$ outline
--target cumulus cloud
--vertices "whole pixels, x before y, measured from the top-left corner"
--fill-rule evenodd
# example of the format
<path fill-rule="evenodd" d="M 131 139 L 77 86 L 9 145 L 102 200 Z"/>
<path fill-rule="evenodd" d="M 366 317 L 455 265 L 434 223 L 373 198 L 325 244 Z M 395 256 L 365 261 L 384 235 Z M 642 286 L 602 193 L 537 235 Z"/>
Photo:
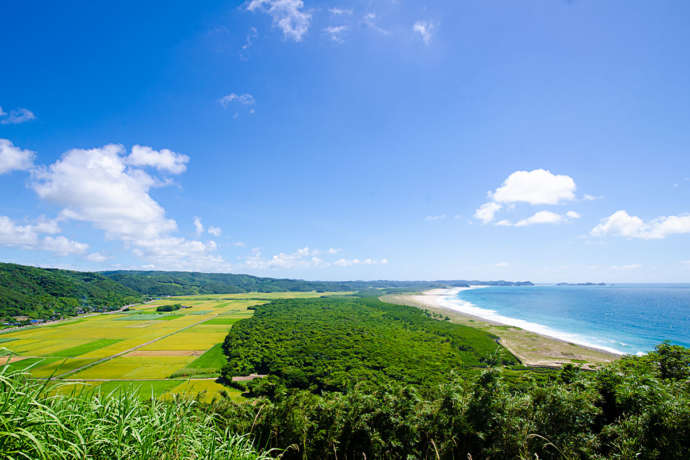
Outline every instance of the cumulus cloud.
<path fill-rule="evenodd" d="M 420 20 L 413 23 L 412 29 L 414 32 L 419 34 L 421 38 L 425 45 L 429 45 L 431 41 L 433 32 L 435 27 L 434 24 L 427 21 Z"/>
<path fill-rule="evenodd" d="M 650 221 L 646 222 L 639 217 L 630 215 L 624 210 L 619 210 L 601 221 L 590 233 L 592 236 L 601 237 L 609 235 L 641 239 L 663 239 L 670 235 L 679 234 L 686 234 L 690 233 L 690 215 L 674 216 L 666 216 L 658 217 Z"/>
<path fill-rule="evenodd" d="M 176 222 L 165 217 L 165 211 L 149 194 L 149 190 L 157 182 L 143 170 L 127 168 L 124 155 L 125 149 L 120 145 L 111 144 L 100 148 L 70 150 L 54 163 L 48 167 L 35 172 L 32 187 L 40 197 L 64 206 L 61 215 L 65 218 L 91 222 L 98 228 L 104 230 L 109 237 L 131 241 L 143 238 L 155 238 L 162 234 L 176 229 Z"/>
<path fill-rule="evenodd" d="M 33 166 L 33 162 L 35 155 L 33 151 L 22 149 L 16 146 L 10 141 L 7 139 L 0 139 L 0 175 L 15 170 L 30 170 Z"/>
<path fill-rule="evenodd" d="M 261 11 L 271 16 L 273 21 L 273 26 L 281 29 L 285 38 L 291 39 L 297 42 L 301 41 L 309 29 L 311 18 L 311 14 L 303 10 L 304 5 L 302 0 L 251 0 L 246 10 L 253 11 Z"/>
<path fill-rule="evenodd" d="M 505 205 L 512 205 L 516 203 L 526 203 L 532 205 L 555 205 L 565 201 L 574 200 L 576 186 L 574 181 L 570 176 L 562 175 L 556 175 L 547 170 L 541 169 L 536 169 L 531 171 L 516 171 L 509 175 L 500 187 L 492 192 L 487 192 L 490 200 L 475 211 L 474 217 L 486 224 L 493 221 L 496 213 Z M 573 218 L 580 217 L 575 211 L 569 211 L 566 217 Z M 499 225 L 511 225 L 508 221 L 502 220 Z M 529 219 L 524 219 L 522 225 L 529 225 Z M 546 214 L 540 214 L 540 218 L 545 218 Z"/>
<path fill-rule="evenodd" d="M 350 28 L 344 24 L 339 26 L 332 26 L 326 27 L 322 30 L 328 35 L 329 39 L 337 43 L 342 43 L 344 42 L 343 38 L 343 34 Z"/>
<path fill-rule="evenodd" d="M 83 254 L 88 248 L 88 244 L 77 242 L 69 239 L 64 236 L 49 236 L 60 231 L 55 222 L 42 219 L 33 224 L 23 225 L 19 225 L 7 216 L 0 216 L 0 245 L 12 247 L 21 247 L 27 249 L 43 250 L 53 252 L 59 255 Z M 48 236 L 40 236 L 43 234 L 48 234 Z"/>
<path fill-rule="evenodd" d="M 222 232 L 221 228 L 214 226 L 209 226 L 207 232 L 208 230 L 208 233 L 214 236 L 218 237 L 220 236 Z"/>
<path fill-rule="evenodd" d="M 554 224 L 562 222 L 564 219 L 561 215 L 548 211 L 540 211 L 527 218 L 519 221 L 514 226 L 519 227 L 537 224 Z"/>
<path fill-rule="evenodd" d="M 543 210 L 535 213 L 529 217 L 518 221 L 514 224 L 508 220 L 505 219 L 497 222 L 495 225 L 500 226 L 509 226 L 522 227 L 537 224 L 557 224 L 565 222 L 572 219 L 576 219 L 581 216 L 575 211 L 568 211 L 563 215 L 548 211 Z"/>
<path fill-rule="evenodd" d="M 162 149 L 159 151 L 154 150 L 150 147 L 138 145 L 134 145 L 129 156 L 126 159 L 126 163 L 130 165 L 142 167 L 152 167 L 159 170 L 169 172 L 173 174 L 180 174 L 186 170 L 186 165 L 189 161 L 188 155 L 179 154 L 167 149 Z"/>
<path fill-rule="evenodd" d="M 512 173 L 504 182 L 501 187 L 497 188 L 490 196 L 497 203 L 511 203 L 524 202 L 533 205 L 554 205 L 563 201 L 574 200 L 576 186 L 574 180 L 568 175 L 554 175 L 549 170 L 537 169 L 530 171 L 517 171 Z"/>
<path fill-rule="evenodd" d="M 88 248 L 88 244 L 76 242 L 77 241 L 70 240 L 64 236 L 60 235 L 55 237 L 47 236 L 43 239 L 42 248 L 49 251 L 54 252 L 59 255 L 81 254 L 85 253 Z"/>
<path fill-rule="evenodd" d="M 491 222 L 494 218 L 496 213 L 502 208 L 502 205 L 494 202 L 487 202 L 480 206 L 474 213 L 474 217 L 480 220 L 485 223 Z"/>
<path fill-rule="evenodd" d="M 442 214 L 440 215 L 430 215 L 425 217 L 425 221 L 429 222 L 445 220 L 447 217 L 447 215 L 446 214 Z"/>
<path fill-rule="evenodd" d="M 10 124 L 20 124 L 29 121 L 33 120 L 36 118 L 35 114 L 31 111 L 25 108 L 20 108 L 12 110 L 8 113 L 4 112 L 0 106 L 0 123 L 5 125 Z"/>
<path fill-rule="evenodd" d="M 216 246 L 214 242 L 193 241 L 171 236 L 170 233 L 177 229 L 176 221 L 166 217 L 164 208 L 150 196 L 149 190 L 160 182 L 142 170 L 132 166 L 123 146 L 112 144 L 99 148 L 70 150 L 49 167 L 34 171 L 31 186 L 41 198 L 57 204 L 63 208 L 60 214 L 60 218 L 89 222 L 95 227 L 104 231 L 107 238 L 121 240 L 137 255 L 146 259 L 158 268 L 169 269 L 203 269 L 208 271 L 227 270 L 230 266 L 214 253 Z"/>

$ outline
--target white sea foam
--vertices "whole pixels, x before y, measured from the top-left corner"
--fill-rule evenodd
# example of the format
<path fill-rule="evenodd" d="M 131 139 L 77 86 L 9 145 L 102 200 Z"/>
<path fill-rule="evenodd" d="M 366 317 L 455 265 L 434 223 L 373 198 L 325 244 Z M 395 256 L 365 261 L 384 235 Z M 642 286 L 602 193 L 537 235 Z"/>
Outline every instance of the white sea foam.
<path fill-rule="evenodd" d="M 464 290 L 483 288 L 489 286 L 469 286 L 471 287 L 447 289 L 442 292 L 436 291 L 438 305 L 462 313 L 474 316 L 490 321 L 506 325 L 515 326 L 528 331 L 576 344 L 603 350 L 612 353 L 621 355 L 626 353 L 611 347 L 602 345 L 591 339 L 577 334 L 558 330 L 541 324 L 502 315 L 494 310 L 481 308 L 467 301 L 458 298 L 457 294 Z"/>

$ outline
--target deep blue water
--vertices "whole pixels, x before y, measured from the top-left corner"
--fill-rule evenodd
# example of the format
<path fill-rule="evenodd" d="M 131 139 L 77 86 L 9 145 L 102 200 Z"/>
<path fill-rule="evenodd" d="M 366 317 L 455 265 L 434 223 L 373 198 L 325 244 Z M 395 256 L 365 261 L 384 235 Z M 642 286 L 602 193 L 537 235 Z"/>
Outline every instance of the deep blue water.
<path fill-rule="evenodd" d="M 489 287 L 458 292 L 457 297 L 446 299 L 471 310 L 469 302 L 482 310 L 474 310 L 475 314 L 509 323 L 576 342 L 632 354 L 651 351 L 658 344 L 665 340 L 690 347 L 690 284 L 639 285 L 575 286 Z"/>

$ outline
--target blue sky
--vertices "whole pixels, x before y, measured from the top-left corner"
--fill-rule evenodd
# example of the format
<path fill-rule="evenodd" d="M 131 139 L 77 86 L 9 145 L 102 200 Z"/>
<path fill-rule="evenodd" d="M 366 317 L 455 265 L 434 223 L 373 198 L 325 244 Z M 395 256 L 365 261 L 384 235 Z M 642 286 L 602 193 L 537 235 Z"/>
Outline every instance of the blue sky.
<path fill-rule="evenodd" d="M 3 64 L 0 79 L 0 259 L 19 263 L 90 270 L 141 268 L 235 272 L 316 279 L 501 279 L 541 281 L 690 282 L 690 113 L 690 4 L 682 1 L 368 1 L 252 0 L 236 2 L 6 2 L 0 7 L 0 38 Z"/>

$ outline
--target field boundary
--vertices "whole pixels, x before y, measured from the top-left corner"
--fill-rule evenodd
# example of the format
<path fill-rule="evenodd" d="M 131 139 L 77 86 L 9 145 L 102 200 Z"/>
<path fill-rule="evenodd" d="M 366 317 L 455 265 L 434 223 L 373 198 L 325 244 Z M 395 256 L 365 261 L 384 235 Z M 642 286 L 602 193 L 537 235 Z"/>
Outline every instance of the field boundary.
<path fill-rule="evenodd" d="M 142 344 L 140 344 L 132 348 L 98 360 L 62 374 L 48 378 L 51 380 L 64 380 L 65 376 L 71 375 L 81 371 L 116 358 L 124 355 L 173 335 L 201 324 L 208 320 L 207 318 L 177 330 L 154 339 Z"/>

